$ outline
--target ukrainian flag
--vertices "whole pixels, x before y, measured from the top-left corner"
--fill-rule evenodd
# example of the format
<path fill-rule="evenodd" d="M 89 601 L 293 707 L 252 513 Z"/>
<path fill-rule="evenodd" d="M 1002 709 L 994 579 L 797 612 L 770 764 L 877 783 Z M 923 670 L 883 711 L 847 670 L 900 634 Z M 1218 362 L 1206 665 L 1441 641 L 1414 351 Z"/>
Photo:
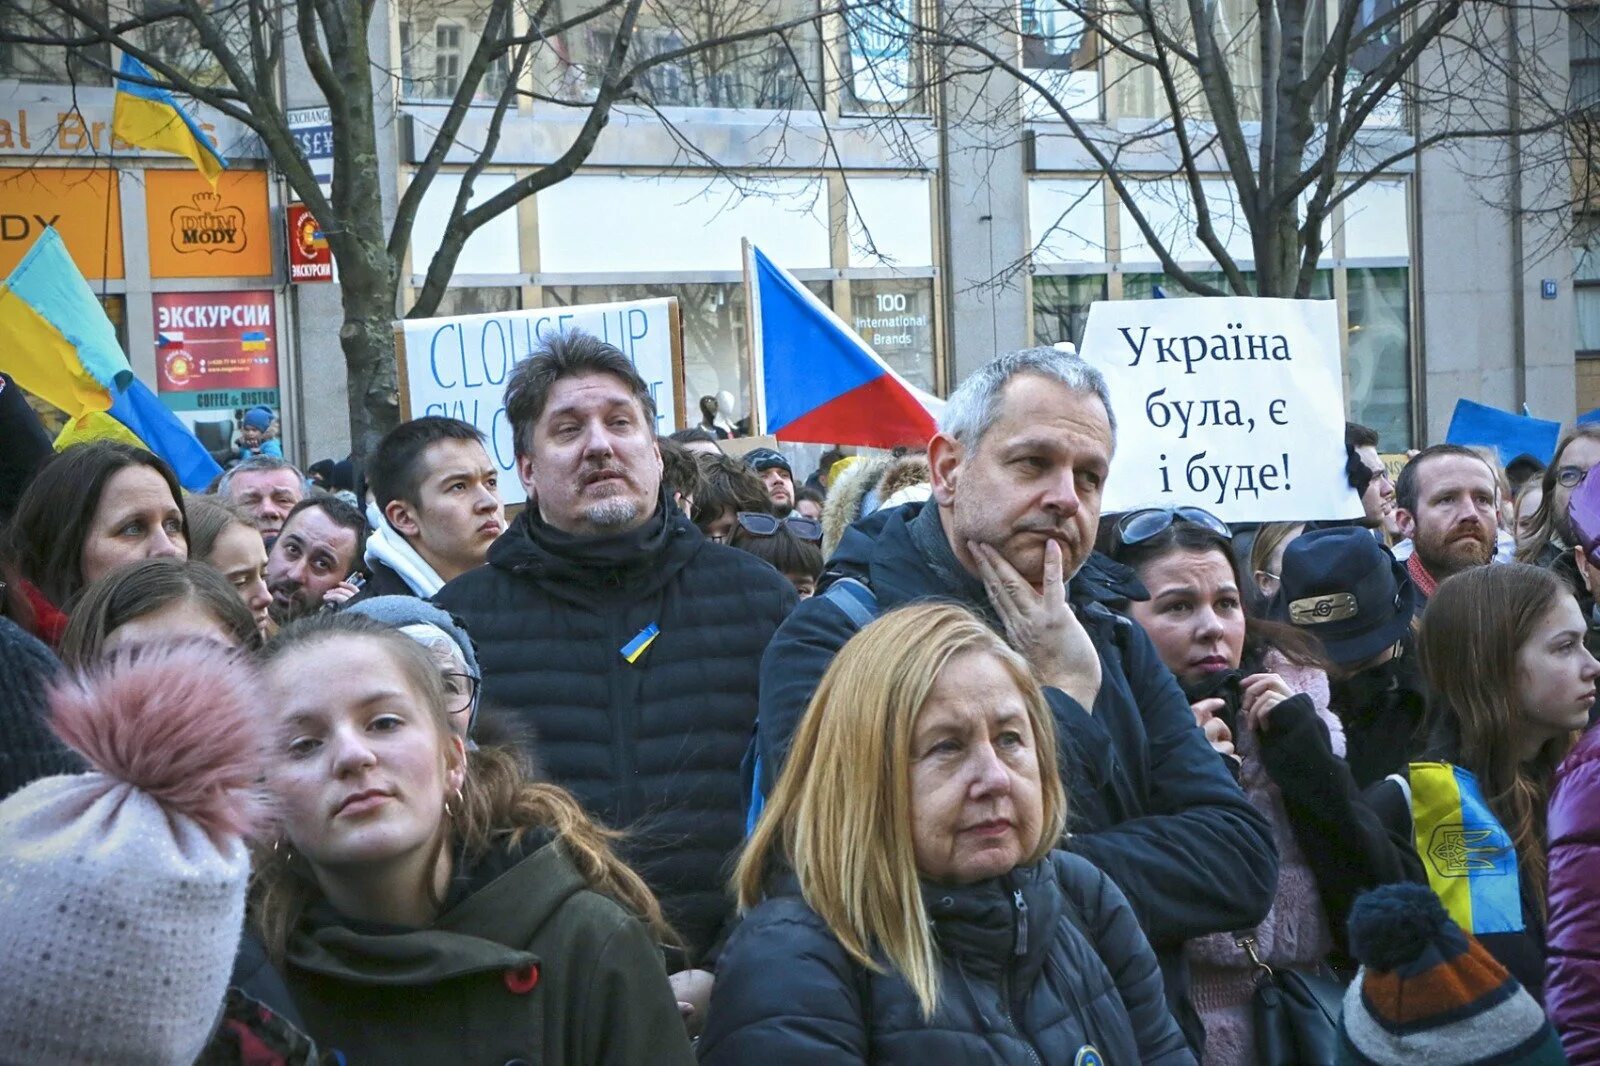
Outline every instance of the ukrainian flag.
<path fill-rule="evenodd" d="M 1449 763 L 1411 763 L 1409 775 L 1416 849 L 1428 874 L 1429 884 L 1455 922 L 1474 935 L 1521 932 L 1524 927 L 1517 859 L 1514 843 L 1486 803 L 1473 774 Z"/>
<path fill-rule="evenodd" d="M 123 52 L 116 88 L 112 129 L 113 134 L 136 147 L 168 152 L 189 158 L 214 187 L 221 172 L 229 166 L 210 139 L 165 88 L 123 80 L 131 77 L 154 81 L 152 73 L 133 56 Z"/>
<path fill-rule="evenodd" d="M 68 413 L 73 419 L 56 443 L 58 449 L 73 443 L 108 437 L 136 444 L 166 459 L 184 487 L 201 492 L 221 469 L 191 433 L 132 372 L 112 325 L 54 229 L 48 227 L 0 286 L 0 366 L 23 388 Z"/>

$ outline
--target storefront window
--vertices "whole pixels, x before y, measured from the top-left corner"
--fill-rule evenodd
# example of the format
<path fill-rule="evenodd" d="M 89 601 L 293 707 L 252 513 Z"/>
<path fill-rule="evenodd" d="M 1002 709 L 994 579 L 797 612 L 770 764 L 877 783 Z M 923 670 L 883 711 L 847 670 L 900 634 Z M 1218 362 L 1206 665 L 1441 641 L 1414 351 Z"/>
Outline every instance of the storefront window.
<path fill-rule="evenodd" d="M 1040 275 L 1033 278 L 1033 298 L 1034 344 L 1051 345 L 1065 341 L 1080 346 L 1091 303 L 1107 298 L 1107 281 L 1105 275 Z"/>
<path fill-rule="evenodd" d="M 936 392 L 935 361 L 935 323 L 932 279 L 892 279 L 888 280 L 852 280 L 850 287 L 852 315 L 850 325 L 892 368 L 912 384 L 930 393 Z"/>
<path fill-rule="evenodd" d="M 683 322 L 685 375 L 686 381 L 685 406 L 693 422 L 699 397 L 727 394 L 722 403 L 734 422 L 748 417 L 750 400 L 745 294 L 741 283 L 686 283 L 672 284 L 548 286 L 543 289 L 545 306 L 570 306 L 669 297 L 677 297 Z M 826 282 L 805 282 L 806 286 L 825 303 L 831 302 L 831 285 Z"/>
<path fill-rule="evenodd" d="M 1347 271 L 1348 293 L 1348 350 L 1350 419 L 1378 431 L 1384 452 L 1400 452 L 1412 446 L 1409 294 L 1409 270 L 1404 267 L 1392 268 L 1352 268 Z"/>
<path fill-rule="evenodd" d="M 516 287 L 448 288 L 441 298 L 437 310 L 429 317 L 444 317 L 460 315 L 494 313 L 521 310 L 521 290 Z"/>
<path fill-rule="evenodd" d="M 1190 298 L 1198 295 L 1164 274 L 1142 273 L 1123 275 L 1123 299 L 1178 298 Z M 1308 299 L 1333 299 L 1333 271 L 1324 269 L 1316 272 Z M 1222 271 L 1190 271 L 1191 277 L 1214 286 L 1231 295 L 1230 281 Z M 1247 285 L 1254 286 L 1254 271 L 1247 270 L 1242 272 Z"/>
<path fill-rule="evenodd" d="M 758 35 L 739 41 L 707 47 L 646 69 L 636 80 L 636 90 L 654 106 L 773 109 L 809 109 L 821 92 L 821 37 L 815 21 L 790 30 L 782 38 Z M 695 4 L 680 4 L 670 0 L 646 0 L 640 12 L 627 58 L 632 63 L 813 15 L 818 9 L 817 0 L 711 0 Z M 563 99 L 593 99 L 616 34 L 620 9 L 585 21 L 563 34 L 555 71 L 541 69 L 541 80 L 554 81 L 554 94 Z M 579 19 L 592 5 L 592 0 L 554 4 L 555 20 Z"/>

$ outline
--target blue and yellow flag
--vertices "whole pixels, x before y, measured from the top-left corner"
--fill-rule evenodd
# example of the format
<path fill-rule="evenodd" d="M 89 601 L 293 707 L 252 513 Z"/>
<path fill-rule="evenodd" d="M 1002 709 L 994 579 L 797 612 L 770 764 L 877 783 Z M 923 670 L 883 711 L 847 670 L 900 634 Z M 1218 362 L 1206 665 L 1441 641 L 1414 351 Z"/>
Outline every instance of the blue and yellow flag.
<path fill-rule="evenodd" d="M 201 492 L 221 469 L 190 431 L 133 374 L 113 326 L 55 230 L 49 226 L 0 286 L 0 366 L 23 388 L 73 416 L 56 445 L 57 449 L 91 439 L 115 439 L 137 444 L 167 460 L 185 488 Z"/>
<path fill-rule="evenodd" d="M 1517 858 L 1513 841 L 1488 806 L 1472 773 L 1446 763 L 1412 762 L 1409 774 L 1416 848 L 1426 870 L 1430 886 L 1458 925 L 1474 935 L 1521 932 L 1524 926 Z"/>
<path fill-rule="evenodd" d="M 124 52 L 116 85 L 112 132 L 126 142 L 140 148 L 169 152 L 189 158 L 215 188 L 221 172 L 229 166 L 214 144 L 168 90 L 155 86 L 127 81 L 128 76 L 154 82 L 154 77 L 146 67 L 131 55 Z"/>

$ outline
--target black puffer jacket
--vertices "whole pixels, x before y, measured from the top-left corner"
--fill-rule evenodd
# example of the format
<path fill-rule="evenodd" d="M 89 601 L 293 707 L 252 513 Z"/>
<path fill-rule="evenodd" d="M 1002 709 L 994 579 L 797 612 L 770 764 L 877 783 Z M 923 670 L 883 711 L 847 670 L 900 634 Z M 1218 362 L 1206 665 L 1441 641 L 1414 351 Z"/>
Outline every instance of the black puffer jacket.
<path fill-rule="evenodd" d="M 924 885 L 923 895 L 941 957 L 939 1006 L 931 1021 L 925 1021 L 910 985 L 892 971 L 874 975 L 850 959 L 788 875 L 780 880 L 773 896 L 751 911 L 725 950 L 699 1055 L 709 1066 L 810 1066 L 817 1063 L 929 1064 L 1066 1064 L 1089 1061 L 1119 1064 L 1184 1064 L 1196 1061 L 1166 1008 L 1157 962 L 1124 896 L 1104 873 L 1081 858 L 1058 851 L 1036 867 L 1016 869 L 1006 877 L 957 888 Z M 1092 1046 L 1100 1059 L 1079 1055 Z"/>
<path fill-rule="evenodd" d="M 740 784 L 740 765 L 754 726 L 761 652 L 797 597 L 781 574 L 751 555 L 709 542 L 675 506 L 658 503 L 657 515 L 633 534 L 582 541 L 548 527 L 530 507 L 490 549 L 489 564 L 448 582 L 434 600 L 460 619 L 477 644 L 485 700 L 521 717 L 538 732 L 538 758 L 551 780 L 571 790 L 594 817 L 629 832 L 621 851 L 660 897 L 669 918 L 696 957 L 716 940 L 732 909 L 725 888 L 731 857 L 743 840 L 745 796 Z M 621 649 L 653 623 L 660 635 L 630 664 Z"/>
<path fill-rule="evenodd" d="M 1103 679 L 1092 712 L 1058 689 L 1045 689 L 1058 729 L 1062 778 L 1069 792 L 1069 835 L 1062 845 L 1106 870 L 1126 895 L 1163 965 L 1172 1010 L 1196 1049 L 1203 1043 L 1203 1028 L 1188 999 L 1187 974 L 1181 955 L 1182 942 L 1205 934 L 1252 928 L 1264 918 L 1272 902 L 1277 879 L 1277 854 L 1268 822 L 1245 797 L 1197 726 L 1186 698 L 1141 627 L 1112 614 L 1104 604 L 1146 594 L 1128 568 L 1095 554 L 1072 579 L 1068 593 L 1101 657 Z M 933 505 L 911 504 L 871 515 L 848 529 L 824 576 L 823 585 L 847 576 L 871 587 L 880 613 L 917 600 L 947 597 L 973 609 L 999 628 L 981 583 L 961 569 L 950 551 Z M 785 622 L 763 658 L 759 740 L 764 785 L 770 790 L 804 710 L 833 657 L 860 626 L 842 610 L 834 594 L 811 597 Z"/>

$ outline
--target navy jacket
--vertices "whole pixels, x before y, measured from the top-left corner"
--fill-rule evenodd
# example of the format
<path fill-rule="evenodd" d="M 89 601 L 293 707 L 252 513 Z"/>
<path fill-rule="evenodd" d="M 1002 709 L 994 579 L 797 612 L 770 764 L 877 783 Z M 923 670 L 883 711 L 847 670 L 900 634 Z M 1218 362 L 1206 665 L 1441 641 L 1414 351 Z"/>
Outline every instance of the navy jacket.
<path fill-rule="evenodd" d="M 1103 868 L 1125 893 L 1143 930 L 1161 958 L 1173 1011 L 1196 1047 L 1204 1032 L 1187 1001 L 1187 979 L 1180 953 L 1182 942 L 1205 934 L 1248 929 L 1259 923 L 1270 907 L 1276 886 L 1277 856 L 1270 826 L 1243 794 L 1198 728 L 1185 696 L 1142 628 L 1108 610 L 1103 604 L 1144 594 L 1130 570 L 1096 554 L 1073 579 L 1068 593 L 1101 656 L 1102 682 L 1092 714 L 1060 690 L 1046 689 L 1058 729 L 1061 771 L 1069 796 L 1069 832 L 1063 846 Z M 804 710 L 834 655 L 859 628 L 829 595 L 805 600 L 781 627 L 763 659 L 759 740 L 764 785 L 770 790 Z M 847 531 L 823 578 L 823 587 L 843 576 L 857 579 L 873 590 L 879 611 L 930 598 L 959 599 L 995 622 L 986 601 L 939 575 L 913 540 L 909 525 L 930 502 L 876 512 Z"/>
<path fill-rule="evenodd" d="M 1031 1066 L 1091 1061 L 1082 1053 L 1091 1046 L 1105 1063 L 1177 1066 L 1196 1061 L 1166 1007 L 1157 963 L 1120 890 L 1091 863 L 1057 851 L 1042 863 L 989 881 L 955 888 L 924 884 L 922 895 L 940 956 L 940 993 L 936 1014 L 926 1022 L 910 985 L 891 969 L 875 975 L 849 957 L 820 917 L 806 905 L 792 876 L 778 878 L 774 894 L 747 915 L 724 954 L 698 1056 L 708 1066 L 810 1066 L 817 1063 L 869 1062 L 880 1066 L 961 1063 Z"/>
<path fill-rule="evenodd" d="M 490 549 L 489 563 L 448 582 L 434 601 L 460 619 L 476 643 L 486 702 L 518 716 L 537 734 L 536 754 L 550 780 L 571 790 L 591 815 L 627 833 L 619 849 L 660 898 L 668 917 L 696 958 L 716 941 L 733 908 L 725 887 L 734 855 L 743 840 L 745 795 L 739 769 L 755 722 L 759 663 L 763 648 L 797 599 L 790 582 L 756 557 L 711 542 L 674 506 L 658 503 L 658 513 L 643 529 L 623 537 L 587 542 L 552 531 L 530 507 Z M 622 651 L 653 623 L 660 633 L 631 663 Z"/>

